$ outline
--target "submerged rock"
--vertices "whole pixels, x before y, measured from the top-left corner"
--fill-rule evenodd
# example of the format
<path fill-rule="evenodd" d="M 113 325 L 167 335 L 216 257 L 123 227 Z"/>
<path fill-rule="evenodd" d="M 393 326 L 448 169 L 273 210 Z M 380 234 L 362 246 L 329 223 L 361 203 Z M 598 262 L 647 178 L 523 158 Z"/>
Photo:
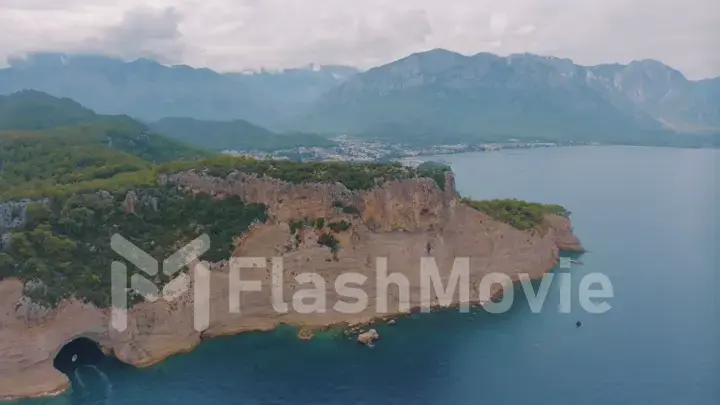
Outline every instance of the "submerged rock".
<path fill-rule="evenodd" d="M 314 338 L 314 331 L 310 328 L 305 327 L 301 327 L 298 332 L 298 338 L 302 340 L 310 340 Z"/>

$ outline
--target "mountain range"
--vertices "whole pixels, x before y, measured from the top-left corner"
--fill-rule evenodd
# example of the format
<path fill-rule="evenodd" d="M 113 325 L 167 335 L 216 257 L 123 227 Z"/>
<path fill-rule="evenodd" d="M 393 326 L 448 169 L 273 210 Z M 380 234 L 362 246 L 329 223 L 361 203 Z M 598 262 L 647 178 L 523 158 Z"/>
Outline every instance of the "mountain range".
<path fill-rule="evenodd" d="M 442 49 L 412 54 L 399 60 L 364 71 L 344 66 L 310 66 L 273 72 L 222 73 L 185 66 L 168 66 L 146 59 L 128 62 L 97 55 L 34 54 L 24 59 L 12 60 L 8 68 L 0 69 L 0 94 L 30 88 L 73 99 L 103 114 L 126 114 L 148 122 L 170 117 L 193 118 L 211 126 L 219 127 L 206 121 L 244 120 L 275 130 L 350 134 L 378 138 L 423 139 L 430 142 L 446 139 L 484 139 L 531 138 L 535 139 L 621 142 L 627 139 L 652 139 L 679 133 L 714 134 L 720 130 L 720 78 L 691 81 L 680 72 L 655 60 L 634 61 L 628 64 L 578 65 L 567 59 L 526 54 L 503 57 L 487 53 L 468 56 Z"/>
<path fill-rule="evenodd" d="M 204 68 L 193 68 L 187 65 L 165 66 L 153 60 L 141 59 L 129 62 L 100 55 L 73 55 L 54 53 L 34 53 L 22 59 L 10 59 L 8 68 L 0 69 L 0 94 L 9 94 L 26 89 L 33 89 L 60 97 L 68 97 L 102 114 L 125 114 L 147 121 L 154 121 L 169 117 L 188 117 L 204 120 L 223 120 L 246 119 L 263 126 L 272 127 L 293 115 L 320 95 L 356 72 L 354 68 L 339 66 L 313 66 L 276 72 L 262 72 L 223 74 Z"/>
<path fill-rule="evenodd" d="M 646 60 L 623 65 L 616 64 L 587 67 L 576 65 L 570 60 L 526 54 L 503 57 L 485 53 L 469 56 L 439 49 L 416 54 L 354 76 L 322 96 L 300 123 L 308 129 L 330 131 L 364 132 L 381 125 L 392 124 L 417 127 L 444 128 L 448 131 L 489 136 L 596 137 L 639 131 L 712 131 L 720 128 L 720 79 L 689 81 L 679 72 L 656 61 Z"/>

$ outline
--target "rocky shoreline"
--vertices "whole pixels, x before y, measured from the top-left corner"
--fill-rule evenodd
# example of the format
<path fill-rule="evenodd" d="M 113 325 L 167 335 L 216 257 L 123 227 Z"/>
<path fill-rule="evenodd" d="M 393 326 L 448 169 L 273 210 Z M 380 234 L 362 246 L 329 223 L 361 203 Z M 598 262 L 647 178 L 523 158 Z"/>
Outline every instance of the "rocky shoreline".
<path fill-rule="evenodd" d="M 442 277 L 449 275 L 455 257 L 469 257 L 471 282 L 491 272 L 503 272 L 516 281 L 519 274 L 527 274 L 532 278 L 540 277 L 556 265 L 560 251 L 583 252 L 580 242 L 574 235 L 568 218 L 547 215 L 548 229 L 543 232 L 520 231 L 497 221 L 459 201 L 450 172 L 443 191 L 430 179 L 402 180 L 361 192 L 349 192 L 338 184 L 293 185 L 266 178 L 232 174 L 225 179 L 210 178 L 189 171 L 160 179 L 207 192 L 239 195 L 244 201 L 268 204 L 271 220 L 259 226 L 239 241 L 235 255 L 249 257 L 283 257 L 283 301 L 292 302 L 294 292 L 303 288 L 293 277 L 310 269 L 332 282 L 345 271 L 360 272 L 372 277 L 377 273 L 373 258 L 386 257 L 388 273 L 400 272 L 408 278 L 411 288 L 409 301 L 416 310 L 420 301 L 419 258 L 428 255 L 433 256 Z M 379 311 L 374 304 L 358 314 L 345 314 L 331 309 L 324 313 L 304 314 L 293 311 L 278 313 L 273 310 L 269 293 L 271 281 L 268 268 L 251 268 L 242 278 L 262 281 L 263 291 L 242 296 L 242 314 L 229 313 L 228 271 L 221 267 L 213 270 L 210 282 L 211 300 L 209 328 L 201 333 L 193 329 L 193 295 L 187 292 L 172 302 L 141 302 L 128 311 L 128 328 L 121 333 L 109 327 L 110 311 L 77 300 L 65 301 L 39 318 L 29 319 L 23 309 L 23 283 L 16 279 L 0 280 L 0 400 L 58 395 L 69 387 L 68 378 L 53 367 L 53 359 L 65 344 L 81 336 L 93 340 L 107 353 L 126 363 L 145 368 L 176 354 L 190 351 L 205 339 L 251 331 L 269 331 L 281 324 L 298 326 L 300 339 L 312 338 L 313 331 L 340 324 L 347 325 L 357 334 L 369 332 L 368 326 L 383 318 L 387 321 L 408 312 L 399 308 L 399 296 L 389 301 L 387 311 Z M 352 226 L 338 236 L 341 249 L 331 254 L 327 247 L 318 245 L 318 232 L 310 228 L 294 234 L 286 221 L 304 217 L 348 220 Z M 332 207 L 337 199 L 360 208 L 361 216 L 348 216 Z M 379 294 L 372 285 L 364 288 L 372 303 Z M 328 302 L 338 301 L 339 295 L 332 288 L 327 290 Z"/>

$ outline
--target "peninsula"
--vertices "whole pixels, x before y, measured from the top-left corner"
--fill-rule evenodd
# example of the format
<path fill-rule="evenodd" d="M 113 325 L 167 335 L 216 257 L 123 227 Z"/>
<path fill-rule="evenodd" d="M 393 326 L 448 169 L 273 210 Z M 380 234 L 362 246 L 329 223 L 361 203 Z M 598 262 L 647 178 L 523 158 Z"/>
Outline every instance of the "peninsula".
<path fill-rule="evenodd" d="M 417 173 L 397 165 L 344 165 L 343 173 L 352 175 L 356 168 L 392 171 L 392 175 L 372 186 L 344 179 L 352 188 L 340 181 L 296 182 L 271 177 L 274 169 L 281 178 L 308 168 L 308 164 L 268 163 L 225 157 L 219 161 L 178 163 L 193 168 L 159 175 L 154 186 L 133 188 L 119 196 L 103 190 L 72 195 L 58 209 L 52 200 L 15 202 L 15 230 L 8 239 L 4 260 L 43 261 L 42 252 L 24 251 L 43 238 L 50 259 L 69 260 L 75 275 L 63 282 L 58 274 L 41 273 L 47 267 L 35 262 L 35 274 L 25 265 L 4 263 L 0 291 L 0 399 L 53 395 L 68 388 L 68 378 L 53 367 L 53 359 L 64 345 L 81 336 L 94 340 L 110 355 L 135 366 L 148 366 L 174 354 L 189 351 L 205 338 L 275 328 L 279 323 L 318 329 L 329 324 L 367 322 L 379 315 L 373 304 L 362 313 L 349 315 L 329 310 L 324 314 L 274 313 L 268 290 L 243 296 L 243 314 L 228 314 L 227 262 L 221 259 L 224 252 L 237 256 L 283 257 L 287 299 L 297 289 L 303 288 L 293 276 L 311 269 L 331 281 L 346 270 L 375 275 L 375 257 L 387 257 L 389 271 L 404 273 L 411 282 L 411 296 L 417 303 L 419 260 L 429 252 L 443 273 L 449 272 L 455 257 L 469 257 L 473 281 L 490 272 L 504 272 L 512 277 L 520 273 L 540 276 L 557 264 L 559 250 L 582 250 L 567 218 L 547 206 L 526 204 L 526 214 L 541 212 L 541 217 L 524 216 L 527 223 L 492 218 L 481 203 L 460 200 L 455 189 L 453 174 Z M 128 327 L 123 333 L 111 329 L 107 297 L 110 255 L 107 251 L 110 237 L 100 238 L 100 233 L 115 230 L 143 232 L 133 240 L 144 248 L 154 245 L 161 258 L 171 236 L 189 237 L 187 224 L 233 240 L 207 252 L 213 262 L 210 328 L 201 333 L 193 329 L 193 295 L 187 292 L 174 301 L 138 302 L 128 311 Z M 270 283 L 267 268 L 249 269 L 243 277 Z M 61 235 L 59 223 L 68 218 L 76 221 L 66 233 Z M 399 312 L 397 301 L 390 300 L 388 315 Z M 63 258 L 61 249 L 70 249 L 76 257 Z M 372 298 L 377 292 L 371 288 L 365 292 Z M 319 163 L 309 177 L 318 176 Z M 97 254 L 85 256 L 83 249 Z M 330 288 L 329 297 L 338 293 Z"/>

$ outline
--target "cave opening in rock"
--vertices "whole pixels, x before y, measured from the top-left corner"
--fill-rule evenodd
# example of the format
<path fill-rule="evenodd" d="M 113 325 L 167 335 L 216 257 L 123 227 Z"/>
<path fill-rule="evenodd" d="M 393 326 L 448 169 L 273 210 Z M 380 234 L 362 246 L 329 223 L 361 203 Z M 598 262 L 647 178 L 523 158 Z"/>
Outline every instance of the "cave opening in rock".
<path fill-rule="evenodd" d="M 99 363 L 105 355 L 98 343 L 88 338 L 80 337 L 69 342 L 63 346 L 56 356 L 53 363 L 56 368 L 63 373 L 70 374 L 78 367 L 84 365 L 95 365 Z"/>

